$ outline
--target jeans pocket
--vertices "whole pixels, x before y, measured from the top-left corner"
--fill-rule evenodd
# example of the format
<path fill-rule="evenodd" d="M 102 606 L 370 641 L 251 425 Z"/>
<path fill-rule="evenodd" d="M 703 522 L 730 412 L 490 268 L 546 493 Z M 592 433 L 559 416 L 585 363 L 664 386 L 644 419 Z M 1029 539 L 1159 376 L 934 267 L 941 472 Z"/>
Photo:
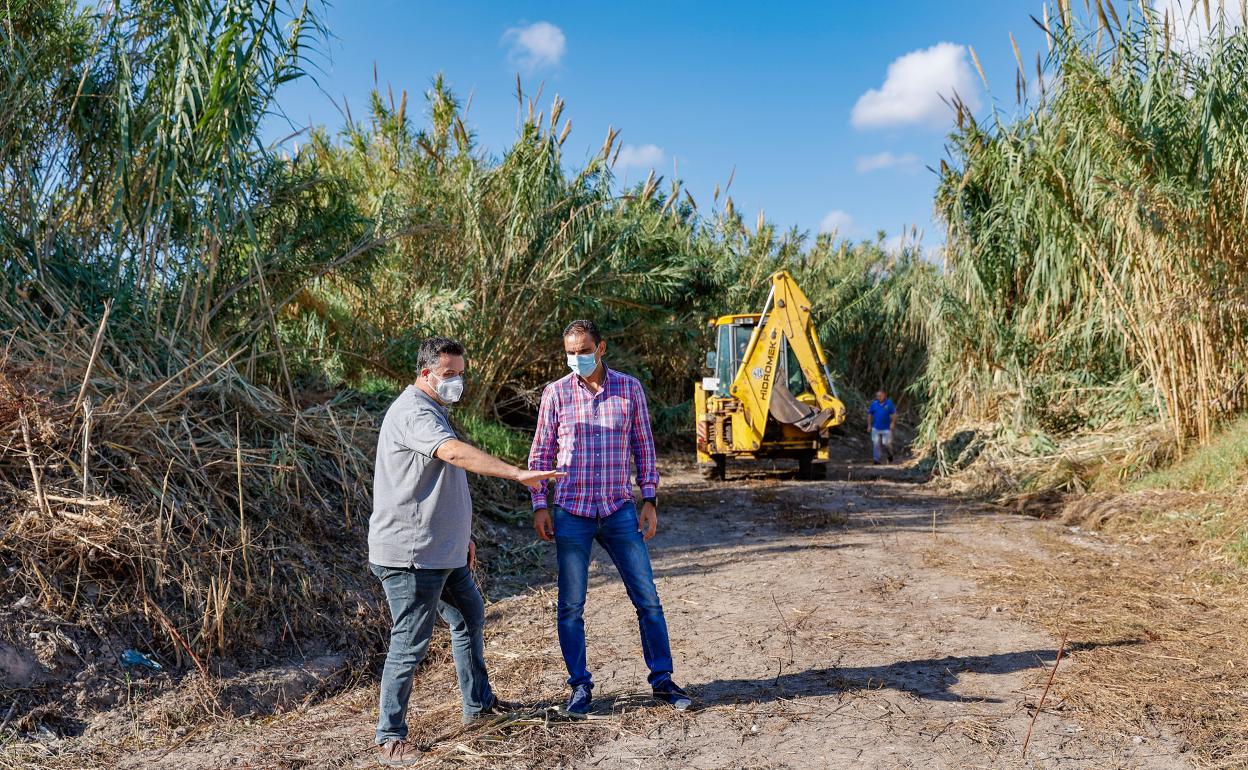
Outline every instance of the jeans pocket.
<path fill-rule="evenodd" d="M 639 512 L 635 502 L 630 501 L 621 506 L 612 516 L 619 517 L 622 521 L 631 522 L 635 527 L 639 521 Z"/>
<path fill-rule="evenodd" d="M 387 579 L 396 575 L 405 573 L 408 571 L 400 568 L 379 565 L 369 562 L 369 568 L 373 575 L 380 581 L 384 583 Z"/>

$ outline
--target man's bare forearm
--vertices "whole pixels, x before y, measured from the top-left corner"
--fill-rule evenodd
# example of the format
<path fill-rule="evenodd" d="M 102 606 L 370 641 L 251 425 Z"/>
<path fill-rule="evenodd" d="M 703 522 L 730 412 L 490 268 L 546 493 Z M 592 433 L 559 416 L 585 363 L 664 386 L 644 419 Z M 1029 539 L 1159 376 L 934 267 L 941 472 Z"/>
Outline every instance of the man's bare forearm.
<path fill-rule="evenodd" d="M 437 449 L 436 454 L 439 459 L 473 473 L 513 480 L 519 480 L 520 469 L 502 460 L 459 440 L 452 440 L 444 443 Z"/>

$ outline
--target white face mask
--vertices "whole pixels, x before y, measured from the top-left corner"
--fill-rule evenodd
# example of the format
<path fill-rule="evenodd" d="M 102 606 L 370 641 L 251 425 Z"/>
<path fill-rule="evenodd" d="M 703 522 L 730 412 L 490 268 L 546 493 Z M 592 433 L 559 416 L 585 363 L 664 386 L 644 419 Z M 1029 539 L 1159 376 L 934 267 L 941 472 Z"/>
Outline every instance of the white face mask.
<path fill-rule="evenodd" d="M 449 404 L 457 402 L 462 395 L 464 388 L 464 383 L 461 376 L 456 376 L 443 380 L 430 372 L 429 377 L 431 381 L 437 380 L 433 385 L 434 390 L 440 400 L 445 403 Z"/>

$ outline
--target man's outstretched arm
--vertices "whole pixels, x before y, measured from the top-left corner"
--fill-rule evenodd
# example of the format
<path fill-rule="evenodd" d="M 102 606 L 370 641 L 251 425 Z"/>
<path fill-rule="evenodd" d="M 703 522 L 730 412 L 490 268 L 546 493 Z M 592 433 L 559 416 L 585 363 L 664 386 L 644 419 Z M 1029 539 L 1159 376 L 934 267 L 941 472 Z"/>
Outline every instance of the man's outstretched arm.
<path fill-rule="evenodd" d="M 502 478 L 519 482 L 533 489 L 538 489 L 546 479 L 556 478 L 557 474 L 554 470 L 544 471 L 521 469 L 457 439 L 451 439 L 441 444 L 434 453 L 438 459 L 477 474 Z"/>

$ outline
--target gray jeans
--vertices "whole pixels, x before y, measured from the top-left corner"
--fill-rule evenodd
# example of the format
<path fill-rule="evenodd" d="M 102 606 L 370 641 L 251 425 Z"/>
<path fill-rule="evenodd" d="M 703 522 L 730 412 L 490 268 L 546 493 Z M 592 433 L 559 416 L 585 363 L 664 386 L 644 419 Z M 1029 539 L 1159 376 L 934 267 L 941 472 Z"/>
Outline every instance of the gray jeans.
<path fill-rule="evenodd" d="M 892 454 L 892 430 L 880 430 L 872 428 L 871 432 L 873 460 L 878 462 L 882 459 L 882 455 L 886 452 L 891 460 Z"/>
<path fill-rule="evenodd" d="M 449 569 L 393 568 L 370 564 L 371 571 L 381 581 L 393 620 L 389 647 L 380 683 L 380 712 L 376 738 L 378 744 L 407 738 L 406 715 L 415 669 L 425 656 L 432 636 L 436 610 L 450 627 L 453 657 L 465 715 L 475 714 L 492 705 L 495 699 L 489 685 L 483 650 L 484 602 L 468 567 Z"/>

